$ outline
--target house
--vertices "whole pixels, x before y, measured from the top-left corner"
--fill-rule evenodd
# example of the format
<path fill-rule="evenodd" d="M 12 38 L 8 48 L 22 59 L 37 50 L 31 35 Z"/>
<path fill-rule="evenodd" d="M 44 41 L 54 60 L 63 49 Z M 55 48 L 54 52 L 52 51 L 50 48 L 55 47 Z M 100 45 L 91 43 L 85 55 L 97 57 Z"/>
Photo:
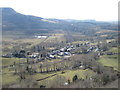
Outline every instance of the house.
<path fill-rule="evenodd" d="M 73 48 L 75 46 L 71 45 L 70 47 Z"/>
<path fill-rule="evenodd" d="M 2 57 L 9 58 L 13 57 L 12 53 L 8 54 L 2 55 Z"/>
<path fill-rule="evenodd" d="M 85 66 L 82 65 L 78 67 L 81 69 L 85 69 Z"/>
<path fill-rule="evenodd" d="M 33 54 L 28 56 L 31 58 L 37 58 L 39 55 L 39 53 L 31 53 Z"/>
<path fill-rule="evenodd" d="M 44 60 L 44 58 L 39 58 L 35 60 L 39 62 Z"/>
<path fill-rule="evenodd" d="M 65 82 L 64 85 L 68 85 L 68 82 Z"/>
<path fill-rule="evenodd" d="M 63 51 L 61 52 L 65 51 L 65 48 L 61 48 L 60 51 Z"/>
<path fill-rule="evenodd" d="M 95 52 L 99 52 L 100 50 L 101 49 L 97 48 L 96 47 Z"/>
<path fill-rule="evenodd" d="M 89 48 L 87 51 L 87 53 L 91 51 Z"/>
<path fill-rule="evenodd" d="M 59 59 L 62 57 L 57 55 L 55 57 Z"/>
<path fill-rule="evenodd" d="M 59 56 L 63 56 L 64 54 L 64 52 L 62 52 L 58 53 Z"/>
<path fill-rule="evenodd" d="M 73 48 L 68 48 L 66 51 L 70 52 L 72 49 Z"/>
<path fill-rule="evenodd" d="M 93 50 L 93 47 L 90 47 L 89 50 Z"/>
<path fill-rule="evenodd" d="M 49 36 L 34 36 L 39 39 L 46 38 Z"/>
<path fill-rule="evenodd" d="M 24 50 L 20 50 L 19 53 L 19 58 L 25 58 L 26 56 L 26 51 Z"/>
<path fill-rule="evenodd" d="M 87 45 L 91 43 L 87 42 L 85 44 Z"/>
<path fill-rule="evenodd" d="M 53 51 L 49 54 L 55 55 L 61 52 L 58 50 L 54 50 L 56 51 Z"/>
<path fill-rule="evenodd" d="M 71 56 L 71 53 L 69 52 L 64 52 L 64 56 L 65 55 Z"/>
<path fill-rule="evenodd" d="M 93 50 L 93 47 L 91 47 L 86 51 L 89 52 Z"/>
<path fill-rule="evenodd" d="M 55 56 L 50 54 L 49 57 L 50 58 L 55 59 Z"/>
<path fill-rule="evenodd" d="M 27 55 L 32 55 L 32 52 L 28 51 L 27 52 L 26 51 Z"/>
<path fill-rule="evenodd" d="M 26 56 L 26 51 L 24 50 L 19 50 L 21 51 L 16 51 L 12 53 L 13 57 L 21 58 L 25 58 Z"/>

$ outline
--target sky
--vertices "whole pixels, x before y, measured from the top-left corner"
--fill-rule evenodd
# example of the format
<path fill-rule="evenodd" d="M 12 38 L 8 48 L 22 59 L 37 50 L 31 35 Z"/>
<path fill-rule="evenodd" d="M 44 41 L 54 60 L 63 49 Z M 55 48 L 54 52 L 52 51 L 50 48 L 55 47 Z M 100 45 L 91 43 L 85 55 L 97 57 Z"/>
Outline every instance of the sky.
<path fill-rule="evenodd" d="M 118 18 L 118 3 L 120 0 L 0 0 L 0 7 L 10 7 L 12 8 L 16 11 L 23 14 L 28 15 L 32 15 L 41 17 L 45 18 L 49 18 L 66 19 L 75 19 L 80 20 L 93 19 L 99 21 L 116 21 Z"/>

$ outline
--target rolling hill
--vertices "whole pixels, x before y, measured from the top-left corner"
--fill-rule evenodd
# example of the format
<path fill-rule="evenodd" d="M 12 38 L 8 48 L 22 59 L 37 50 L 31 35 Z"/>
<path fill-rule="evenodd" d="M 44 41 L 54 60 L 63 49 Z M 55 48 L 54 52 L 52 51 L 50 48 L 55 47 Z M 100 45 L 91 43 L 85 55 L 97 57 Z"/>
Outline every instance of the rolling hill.
<path fill-rule="evenodd" d="M 14 31 L 12 30 L 19 31 L 23 31 L 28 33 L 29 31 L 29 33 L 40 32 L 50 32 L 56 30 L 70 31 L 79 32 L 85 33 L 86 31 L 89 35 L 89 32 L 93 32 L 92 33 L 97 30 L 106 29 L 113 30 L 117 30 L 117 25 L 116 23 L 102 22 L 98 22 L 94 20 L 71 20 L 55 19 L 48 19 L 40 17 L 33 16 L 29 15 L 24 15 L 17 12 L 11 8 L 2 8 L 2 28 L 3 32 L 6 31 Z"/>

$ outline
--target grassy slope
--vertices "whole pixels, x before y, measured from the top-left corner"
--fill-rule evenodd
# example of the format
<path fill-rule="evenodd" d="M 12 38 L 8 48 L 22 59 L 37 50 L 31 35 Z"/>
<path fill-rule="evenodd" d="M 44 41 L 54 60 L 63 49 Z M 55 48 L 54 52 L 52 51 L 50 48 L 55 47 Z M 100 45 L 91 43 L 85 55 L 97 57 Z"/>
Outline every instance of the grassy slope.
<path fill-rule="evenodd" d="M 7 66 L 12 65 L 15 61 L 17 63 L 22 62 L 26 62 L 26 60 L 21 58 L 22 59 L 18 58 L 2 58 L 2 66 Z"/>
<path fill-rule="evenodd" d="M 13 71 L 9 71 L 8 67 L 7 69 L 6 67 L 4 70 L 3 68 L 2 77 L 2 83 L 3 85 L 8 84 L 9 84 L 17 82 L 19 77 L 17 75 L 13 75 Z"/>
<path fill-rule="evenodd" d="M 56 83 L 60 81 L 56 81 L 56 79 L 58 76 L 65 79 L 63 79 L 64 82 L 63 84 L 65 83 L 65 81 L 67 81 L 68 79 L 70 79 L 72 83 L 72 79 L 74 75 L 77 75 L 78 76 L 78 79 L 83 78 L 84 79 L 86 78 L 86 76 L 89 76 L 89 77 L 92 76 L 94 74 L 94 72 L 90 70 L 87 69 L 85 70 L 78 69 L 78 70 L 65 70 L 65 73 L 64 74 L 61 74 L 61 72 L 56 72 L 57 75 L 42 81 L 39 81 L 39 83 L 40 85 L 46 85 L 48 88 L 50 85 L 56 82 Z M 43 78 L 55 74 L 55 73 L 51 73 L 51 74 L 36 74 L 36 75 L 33 75 L 34 79 L 40 79 L 40 78 Z M 62 79 L 61 79 L 62 80 Z"/>
<path fill-rule="evenodd" d="M 116 70 L 118 70 L 118 60 L 113 58 L 111 58 L 107 55 L 102 57 L 99 59 L 99 62 L 103 64 L 104 66 L 108 66 L 112 67 Z M 111 57 L 112 57 L 112 56 L 111 55 Z"/>
<path fill-rule="evenodd" d="M 116 70 L 118 70 L 118 55 L 105 55 L 101 57 L 99 57 L 101 58 L 97 61 L 103 64 L 104 66 L 108 66 L 112 67 Z M 118 52 L 118 48 L 112 48 L 106 52 L 110 52 L 117 53 Z"/>

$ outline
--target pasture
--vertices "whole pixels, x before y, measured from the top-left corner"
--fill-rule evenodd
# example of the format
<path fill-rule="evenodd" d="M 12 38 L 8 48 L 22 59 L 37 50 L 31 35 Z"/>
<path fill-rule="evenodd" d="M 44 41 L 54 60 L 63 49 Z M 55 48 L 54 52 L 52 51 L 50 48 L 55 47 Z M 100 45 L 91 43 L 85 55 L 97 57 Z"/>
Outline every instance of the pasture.
<path fill-rule="evenodd" d="M 118 70 L 118 56 L 116 55 L 105 55 L 101 57 L 100 58 L 98 61 L 99 62 L 105 66 L 113 67 L 115 69 L 113 70 Z"/>

